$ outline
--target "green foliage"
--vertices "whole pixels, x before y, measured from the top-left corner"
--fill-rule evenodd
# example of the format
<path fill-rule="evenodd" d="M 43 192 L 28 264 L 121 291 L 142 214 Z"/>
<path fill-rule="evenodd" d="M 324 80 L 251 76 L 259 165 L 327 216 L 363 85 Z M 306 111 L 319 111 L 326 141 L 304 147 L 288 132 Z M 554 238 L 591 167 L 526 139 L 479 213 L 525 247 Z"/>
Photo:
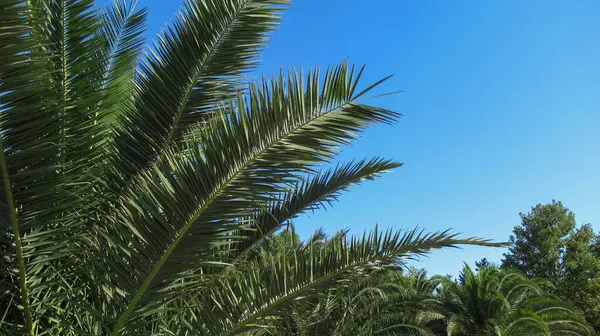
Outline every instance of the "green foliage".
<path fill-rule="evenodd" d="M 600 331 L 600 254 L 598 249 L 600 240 L 600 235 L 595 235 L 590 225 L 586 224 L 571 234 L 566 241 L 566 250 L 563 263 L 564 267 L 564 275 L 557 284 L 557 294 L 576 304 L 579 308 L 583 310 L 588 321 L 594 325 L 597 331 Z"/>
<path fill-rule="evenodd" d="M 533 336 L 558 335 L 593 335 L 592 328 L 587 324 L 577 308 L 545 291 L 548 284 L 545 280 L 529 279 L 524 275 L 515 271 L 504 270 L 494 267 L 484 267 L 475 273 L 466 265 L 458 280 L 437 276 L 428 278 L 424 271 L 412 270 L 407 274 L 403 274 L 401 265 L 393 263 L 378 265 L 370 271 L 358 274 L 311 299 L 294 304 L 290 310 L 277 319 L 266 322 L 269 326 L 264 332 L 255 335 L 326 335 L 333 336 L 356 335 L 424 335 L 434 336 L 511 335 Z"/>
<path fill-rule="evenodd" d="M 531 212 L 527 214 L 520 213 L 522 223 L 514 228 L 514 234 L 510 238 L 509 252 L 504 255 L 503 267 L 516 269 L 532 277 L 539 277 L 548 279 L 555 283 L 563 274 L 561 267 L 562 258 L 565 251 L 565 239 L 574 229 L 576 225 L 574 214 L 563 206 L 561 202 L 552 201 L 552 203 L 544 205 L 539 204 L 532 208 Z"/>
<path fill-rule="evenodd" d="M 417 230 L 377 232 L 352 237 L 342 234 L 320 243 L 319 234 L 306 245 L 291 239 L 292 247 L 280 253 L 260 252 L 270 244 L 269 235 L 303 212 L 322 208 L 351 186 L 376 177 L 401 164 L 378 157 L 344 163 L 327 170 L 320 166 L 335 159 L 340 147 L 351 142 L 368 126 L 397 121 L 398 113 L 357 101 L 384 80 L 359 90 L 362 69 L 344 63 L 328 68 L 323 75 L 318 69 L 284 74 L 249 84 L 243 76 L 254 66 L 288 3 L 282 0 L 186 0 L 177 16 L 142 58 L 146 12 L 120 0 L 98 11 L 91 0 L 0 0 L 0 250 L 0 332 L 9 335 L 226 335 L 263 330 L 267 322 L 278 318 L 294 303 L 303 302 L 399 258 L 425 254 L 432 249 L 464 244 L 495 245 L 476 238 L 460 239 L 446 232 L 427 234 Z"/>
<path fill-rule="evenodd" d="M 470 267 L 465 266 L 457 282 L 443 281 L 439 296 L 446 318 L 445 333 L 438 328 L 437 333 L 450 336 L 495 335 L 592 335 L 592 330 L 587 324 L 576 308 L 568 303 L 555 298 L 545 292 L 545 280 L 531 279 L 515 271 L 503 270 L 493 267 L 482 268 L 477 272 L 473 272 Z"/>
<path fill-rule="evenodd" d="M 399 266 L 395 264 L 379 264 L 367 273 L 358 274 L 328 291 L 320 294 L 313 299 L 294 305 L 290 312 L 277 321 L 275 335 L 328 335 L 332 336 L 355 335 L 431 335 L 430 322 L 443 318 L 432 295 L 439 282 L 434 279 L 429 279 L 424 272 L 412 273 L 406 277 Z"/>
<path fill-rule="evenodd" d="M 478 271 L 482 269 L 490 267 L 491 265 L 487 259 L 485 257 L 480 260 L 475 262 L 475 270 Z"/>
<path fill-rule="evenodd" d="M 596 235 L 589 223 L 576 229 L 575 215 L 559 202 L 554 201 L 550 204 L 535 206 L 529 214 L 525 215 L 521 214 L 522 222 L 520 226 L 515 227 L 514 234 L 511 238 L 510 248 L 503 261 L 503 267 L 517 269 L 532 277 L 541 277 L 549 279 L 553 285 L 553 292 L 560 297 L 573 303 L 583 311 L 588 321 L 600 332 L 600 235 Z"/>
<path fill-rule="evenodd" d="M 351 288 L 358 286 L 354 282 L 375 271 L 381 265 L 391 265 L 399 258 L 422 253 L 431 249 L 451 246 L 456 243 L 454 237 L 445 233 L 425 235 L 421 232 L 413 230 L 402 234 L 390 232 L 379 233 L 376 228 L 373 232 L 361 237 L 349 237 L 344 234 L 334 236 L 324 241 L 297 245 L 276 253 L 262 253 L 245 267 L 210 286 L 210 296 L 198 295 L 200 301 L 197 305 L 204 308 L 198 311 L 199 321 L 207 325 L 209 331 L 208 335 L 233 334 L 249 330 L 252 323 L 264 325 L 275 316 L 287 316 L 298 299 L 305 299 L 323 293 L 330 294 L 335 291 L 343 291 L 348 284 Z M 338 296 L 342 301 L 343 307 L 354 310 L 356 315 L 342 317 L 335 329 L 325 332 L 321 329 L 318 331 L 327 335 L 348 334 L 351 320 L 364 331 L 364 336 L 378 331 L 379 323 L 360 312 L 367 300 L 362 294 L 351 299 L 352 303 L 345 301 L 346 296 Z M 416 312 L 420 309 L 410 301 L 405 300 L 393 306 L 369 307 L 370 310 L 377 309 L 378 315 L 388 318 L 397 318 L 402 309 Z M 205 322 L 213 319 L 215 324 Z M 344 308 L 345 315 L 350 312 Z M 366 281 L 373 277 L 367 277 Z"/>

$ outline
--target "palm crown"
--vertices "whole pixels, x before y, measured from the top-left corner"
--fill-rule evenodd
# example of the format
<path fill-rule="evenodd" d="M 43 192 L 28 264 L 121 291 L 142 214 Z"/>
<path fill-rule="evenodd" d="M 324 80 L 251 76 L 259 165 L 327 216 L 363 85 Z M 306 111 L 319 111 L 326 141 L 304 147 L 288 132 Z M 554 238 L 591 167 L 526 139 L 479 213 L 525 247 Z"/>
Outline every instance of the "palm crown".
<path fill-rule="evenodd" d="M 136 10 L 131 3 L 118 1 L 103 10 L 96 10 L 92 0 L 1 0 L 0 5 L 0 174 L 0 223 L 3 255 L 0 278 L 0 329 L 8 334 L 89 334 L 96 335 L 183 334 L 230 335 L 258 328 L 294 303 L 378 263 L 392 263 L 396 258 L 456 244 L 486 244 L 480 239 L 458 239 L 446 232 L 427 234 L 420 231 L 370 233 L 360 237 L 338 237 L 317 248 L 304 247 L 279 256 L 242 262 L 268 235 L 304 211 L 317 209 L 334 200 L 341 190 L 401 165 L 393 161 L 377 158 L 347 162 L 325 170 L 318 165 L 333 160 L 339 147 L 348 143 L 369 125 L 394 122 L 400 114 L 357 101 L 382 81 L 358 90 L 362 69 L 344 63 L 321 71 L 290 72 L 249 84 L 243 75 L 252 68 L 287 4 L 280 0 L 189 0 L 148 51 L 143 54 L 146 10 Z"/>
<path fill-rule="evenodd" d="M 516 271 L 487 266 L 475 272 L 468 266 L 464 266 L 457 282 L 452 282 L 447 279 L 442 279 L 442 287 L 438 294 L 439 299 L 444 309 L 446 317 L 444 329 L 447 336 L 491 335 L 592 335 L 593 331 L 585 321 L 578 309 L 568 303 L 555 298 L 544 290 L 551 284 L 543 279 L 530 279 Z"/>

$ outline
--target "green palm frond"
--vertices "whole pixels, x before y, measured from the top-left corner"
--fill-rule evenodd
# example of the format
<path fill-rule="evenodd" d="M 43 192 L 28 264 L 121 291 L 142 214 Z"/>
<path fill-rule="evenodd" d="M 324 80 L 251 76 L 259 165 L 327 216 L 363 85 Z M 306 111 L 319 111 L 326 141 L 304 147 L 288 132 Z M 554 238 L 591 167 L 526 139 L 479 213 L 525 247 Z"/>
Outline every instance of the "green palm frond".
<path fill-rule="evenodd" d="M 83 201 L 89 188 L 89 162 L 99 162 L 104 151 L 102 147 L 103 139 L 100 128 L 96 127 L 95 123 L 98 112 L 98 92 L 102 83 L 102 73 L 103 59 L 98 51 L 104 42 L 104 36 L 100 33 L 102 29 L 102 22 L 95 9 L 93 0 L 40 0 L 31 2 L 36 5 L 41 24 L 40 33 L 43 45 L 48 51 L 50 60 L 53 100 L 46 103 L 52 106 L 60 119 L 58 124 L 60 128 L 59 155 L 59 171 L 62 177 L 73 184 L 87 187 L 65 191 L 65 195 L 73 195 L 67 206 L 78 199 Z"/>
<path fill-rule="evenodd" d="M 390 325 L 375 332 L 375 335 L 398 336 L 431 336 L 431 331 L 427 328 L 420 327 L 418 323 L 407 318 L 400 322 L 395 324 L 390 324 Z"/>
<path fill-rule="evenodd" d="M 418 230 L 403 232 L 386 231 L 380 234 L 376 228 L 373 232 L 358 237 L 330 239 L 322 248 L 316 247 L 305 250 L 295 250 L 292 254 L 284 253 L 272 259 L 257 260 L 255 265 L 248 267 L 210 290 L 211 294 L 204 297 L 201 311 L 208 315 L 201 319 L 204 324 L 197 326 L 208 328 L 210 335 L 233 335 L 262 324 L 262 320 L 270 316 L 276 316 L 288 310 L 296 299 L 313 295 L 345 279 L 363 271 L 375 263 L 390 263 L 398 258 L 413 254 L 422 254 L 434 249 L 465 244 L 486 244 L 485 241 L 474 239 L 457 239 L 456 236 L 445 232 L 426 234 Z"/>
<path fill-rule="evenodd" d="M 171 141 L 179 139 L 185 134 L 186 128 L 207 118 L 207 113 L 212 112 L 221 104 L 236 94 L 244 83 L 241 76 L 255 65 L 267 39 L 279 22 L 282 10 L 286 8 L 287 1 L 277 0 L 209 0 L 203 1 L 187 0 L 171 26 L 167 27 L 148 54 L 145 62 L 141 64 L 135 105 L 125 122 L 124 130 L 116 142 L 119 155 L 124 158 L 119 167 L 125 182 L 139 169 L 143 169 L 169 146 Z"/>
<path fill-rule="evenodd" d="M 0 48 L 0 128 L 0 165 L 2 177 L 0 200 L 3 222 L 0 242 L 6 256 L 2 263 L 8 262 L 10 266 L 3 268 L 2 290 L 4 314 L 18 315 L 18 304 L 23 307 L 23 315 L 3 322 L 4 327 L 11 322 L 24 325 L 24 330 L 30 333 L 33 329 L 33 314 L 31 308 L 31 295 L 28 281 L 28 271 L 26 265 L 27 244 L 23 241 L 25 232 L 34 227 L 33 213 L 42 215 L 47 213 L 47 204 L 39 200 L 52 193 L 57 180 L 53 164 L 58 159 L 53 155 L 58 153 L 58 149 L 55 145 L 60 139 L 59 130 L 55 127 L 56 115 L 45 103 L 52 98 L 48 91 L 51 89 L 47 58 L 48 54 L 41 50 L 40 44 L 34 29 L 27 19 L 35 14 L 31 7 L 19 1 L 4 1 L 0 6 L 0 23 L 2 28 Z M 33 57 L 27 55 L 34 50 L 41 52 Z M 25 213 L 19 208 L 32 209 L 30 213 Z"/>
<path fill-rule="evenodd" d="M 73 246 L 70 232 L 76 220 L 90 203 L 91 178 L 95 167 L 87 163 L 96 161 L 99 156 L 101 138 L 93 127 L 93 122 L 99 58 L 95 57 L 95 48 L 99 40 L 95 37 L 100 26 L 89 1 L 41 1 L 3 1 L 0 10 L 2 49 L 0 60 L 0 140 L 2 181 L 0 200 L 3 222 L 11 224 L 3 227 L 0 244 L 6 247 L 6 273 L 13 281 L 2 281 L 2 290 L 9 303 L 2 308 L 10 315 L 3 315 L 2 329 L 23 331 L 28 334 L 43 330 L 49 313 L 61 305 L 59 296 L 46 290 L 57 278 L 45 271 L 52 265 L 69 264 L 64 259 L 70 259 L 69 249 Z"/>
<path fill-rule="evenodd" d="M 124 0 L 114 0 L 112 4 L 105 9 L 102 16 L 103 21 L 101 33 L 104 39 L 100 52 L 103 63 L 101 68 L 103 75 L 100 87 L 103 98 L 100 103 L 101 105 L 97 112 L 97 121 L 104 123 L 103 127 L 110 131 L 115 127 L 120 127 L 117 123 L 130 108 L 133 101 L 131 95 L 135 88 L 136 70 L 145 40 L 142 35 L 145 29 L 148 14 L 146 8 L 135 10 L 135 2 L 128 2 Z"/>
<path fill-rule="evenodd" d="M 476 334 L 487 335 L 567 335 L 571 334 L 584 335 L 592 335 L 592 329 L 585 321 L 580 312 L 571 305 L 561 301 L 544 292 L 543 287 L 547 281 L 536 279 L 529 279 L 518 272 L 490 267 L 481 269 L 477 273 L 466 265 L 457 283 L 443 282 L 443 289 L 444 297 L 442 303 L 450 317 L 447 326 L 448 333 L 456 336 Z"/>
<path fill-rule="evenodd" d="M 569 335 L 575 333 L 578 335 L 594 335 L 593 330 L 584 319 L 580 311 L 571 304 L 549 296 L 537 296 L 523 302 L 516 311 L 513 312 L 516 320 L 523 317 L 534 319 L 541 322 L 538 324 L 546 325 L 545 329 L 555 335 Z"/>
<path fill-rule="evenodd" d="M 319 172 L 294 184 L 290 190 L 283 193 L 265 209 L 245 220 L 248 224 L 249 228 L 233 235 L 245 238 L 235 243 L 227 249 L 233 251 L 236 255 L 247 251 L 257 245 L 265 237 L 300 214 L 307 211 L 315 211 L 325 207 L 337 199 L 341 191 L 361 181 L 373 179 L 382 173 L 402 165 L 401 164 L 378 158 L 374 158 L 370 160 L 363 160 L 356 162 L 352 162 Z M 318 239 L 314 238 L 308 241 Z"/>

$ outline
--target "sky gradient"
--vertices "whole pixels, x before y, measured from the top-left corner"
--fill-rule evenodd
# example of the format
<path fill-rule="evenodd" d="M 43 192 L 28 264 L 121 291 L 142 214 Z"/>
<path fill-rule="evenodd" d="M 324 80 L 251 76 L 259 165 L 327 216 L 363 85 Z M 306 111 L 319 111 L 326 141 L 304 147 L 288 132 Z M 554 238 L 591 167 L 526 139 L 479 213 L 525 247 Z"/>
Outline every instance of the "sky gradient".
<path fill-rule="evenodd" d="M 527 212 L 534 204 L 560 200 L 575 213 L 579 224 L 590 223 L 600 230 L 600 175 L 598 171 L 600 160 L 600 2 L 595 0 L 565 1 L 536 0 L 512 1 L 300 0 L 294 2 L 264 55 L 261 67 L 254 74 L 273 75 L 279 68 L 324 66 L 345 60 L 367 65 L 364 86 L 392 73 L 396 75 L 380 88 L 380 92 L 403 90 L 400 94 L 378 99 L 372 102 L 397 111 L 405 115 L 396 125 L 371 128 L 353 146 L 342 151 L 342 160 L 378 155 L 398 160 L 406 165 L 374 181 L 354 188 L 342 196 L 334 208 L 295 220 L 298 231 L 305 237 L 321 225 L 330 233 L 345 227 L 358 234 L 378 223 L 383 227 L 410 228 L 418 226 L 428 230 L 452 229 L 467 235 L 507 241 L 513 227 L 519 223 L 519 212 Z M 463 262 L 471 263 L 483 257 L 498 263 L 504 250 L 496 248 L 467 248 L 437 252 L 415 265 L 427 268 L 430 273 L 458 274 Z M 154 36 L 177 10 L 179 1 L 139 0 L 139 6 L 149 6 L 149 36 Z"/>

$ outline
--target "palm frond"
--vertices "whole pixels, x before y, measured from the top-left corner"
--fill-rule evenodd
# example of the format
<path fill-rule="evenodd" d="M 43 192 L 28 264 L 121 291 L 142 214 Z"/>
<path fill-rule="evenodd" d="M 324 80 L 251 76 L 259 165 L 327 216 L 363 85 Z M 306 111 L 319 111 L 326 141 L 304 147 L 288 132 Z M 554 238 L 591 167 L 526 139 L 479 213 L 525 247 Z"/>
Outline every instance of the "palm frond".
<path fill-rule="evenodd" d="M 8 287 L 18 284 L 18 290 L 2 287 L 3 293 L 13 293 L 10 305 L 19 305 L 23 315 L 6 319 L 12 321 L 11 332 L 50 332 L 53 313 L 63 310 L 65 302 L 63 296 L 54 286 L 63 281 L 47 270 L 53 266 L 65 269 L 65 273 L 70 274 L 78 232 L 85 228 L 81 218 L 101 200 L 94 195 L 96 173 L 102 165 L 104 152 L 102 131 L 95 124 L 98 108 L 102 59 L 97 51 L 103 40 L 99 32 L 101 25 L 91 0 L 75 1 L 34 0 L 30 1 L 3 1 L 0 10 L 2 50 L 0 57 L 0 148 L 3 158 L 0 203 L 3 219 L 10 219 L 10 233 L 1 232 L 1 244 L 8 247 L 7 258 L 12 264 L 8 269 L 19 271 L 11 276 L 19 281 L 8 282 Z"/>
<path fill-rule="evenodd" d="M 240 76 L 254 66 L 269 36 L 277 24 L 287 1 L 277 0 L 187 0 L 171 26 L 165 29 L 141 66 L 134 108 L 124 123 L 124 130 L 117 141 L 117 147 L 122 159 L 120 168 L 126 185 L 131 176 L 140 169 L 146 169 L 149 163 L 162 154 L 172 140 L 180 139 L 188 127 L 207 118 L 208 113 L 233 96 L 243 83 Z"/>
<path fill-rule="evenodd" d="M 37 5 L 36 11 L 43 26 L 40 30 L 42 40 L 50 55 L 54 99 L 52 103 L 60 119 L 58 125 L 61 129 L 60 150 L 60 173 L 77 182 L 82 182 L 80 176 L 87 177 L 85 170 L 90 162 L 95 162 L 102 151 L 101 146 L 103 138 L 97 134 L 99 130 L 95 123 L 98 112 L 98 92 L 101 88 L 103 59 L 98 51 L 106 39 L 101 33 L 102 23 L 94 8 L 94 0 L 40 0 L 32 2 Z"/>
<path fill-rule="evenodd" d="M 487 334 L 494 335 L 498 332 L 503 335 L 568 335 L 572 333 L 580 335 L 591 335 L 592 329 L 585 321 L 581 314 L 571 305 L 555 298 L 544 292 L 542 288 L 545 282 L 535 279 L 529 279 L 524 275 L 515 271 L 499 269 L 493 267 L 483 268 L 475 273 L 470 267 L 465 266 L 457 283 L 443 282 L 443 290 L 450 298 L 446 297 L 442 303 L 451 317 L 448 323 L 448 330 L 454 330 L 452 335 Z"/>
<path fill-rule="evenodd" d="M 45 69 L 46 63 L 42 58 L 27 56 L 39 48 L 38 42 L 34 37 L 33 30 L 27 19 L 33 12 L 32 8 L 21 1 L 5 1 L 0 4 L 0 25 L 2 29 L 0 36 L 0 129 L 0 165 L 2 177 L 0 188 L 0 207 L 3 223 L 0 234 L 0 244 L 6 257 L 2 262 L 11 265 L 3 268 L 3 276 L 0 286 L 3 298 L 2 302 L 7 304 L 3 313 L 11 315 L 11 320 L 24 325 L 24 329 L 29 333 L 33 331 L 33 319 L 30 304 L 30 297 L 23 234 L 28 231 L 22 227 L 32 221 L 23 211 L 18 209 L 36 204 L 36 192 L 43 193 L 48 180 L 52 180 L 53 175 L 52 155 L 45 161 L 39 158 L 41 153 L 55 152 L 56 148 L 51 145 L 40 147 L 41 144 L 56 141 L 59 137 L 57 130 L 51 126 L 39 127 L 47 123 L 51 124 L 55 117 L 43 107 L 48 95 L 48 77 L 36 70 Z M 4 329 L 12 330 L 16 326 L 5 323 L 3 318 Z M 49 174 L 41 178 L 35 178 L 36 174 Z M 33 207 L 34 211 L 43 209 Z"/>
<path fill-rule="evenodd" d="M 265 210 L 261 211 L 256 215 L 244 220 L 250 227 L 232 235 L 244 238 L 227 249 L 238 255 L 255 247 L 265 237 L 300 214 L 307 211 L 315 211 L 325 207 L 335 201 L 342 191 L 361 181 L 373 179 L 382 173 L 401 166 L 401 164 L 379 158 L 374 158 L 370 160 L 363 160 L 342 165 L 310 175 L 296 183 L 290 190 L 285 192 Z"/>
<path fill-rule="evenodd" d="M 121 121 L 128 108 L 131 108 L 132 98 L 130 94 L 134 93 L 136 69 L 144 44 L 143 36 L 148 14 L 146 8 L 136 11 L 135 2 L 124 0 L 113 0 L 113 3 L 104 10 L 101 34 L 104 36 L 103 46 L 100 50 L 103 63 L 102 67 L 103 79 L 100 85 L 103 97 L 98 113 L 97 120 L 105 123 L 104 127 L 110 130 L 114 127 L 120 127 L 117 123 Z"/>
<path fill-rule="evenodd" d="M 376 228 L 373 232 L 361 236 L 348 238 L 344 237 L 328 240 L 324 247 L 313 247 L 306 250 L 298 249 L 291 254 L 283 253 L 272 259 L 259 259 L 253 267 L 248 267 L 211 290 L 211 294 L 204 297 L 201 312 L 208 314 L 200 320 L 211 335 L 233 335 L 253 328 L 267 317 L 282 314 L 300 297 L 305 298 L 321 291 L 378 263 L 390 263 L 399 258 L 414 254 L 422 255 L 433 249 L 467 244 L 486 245 L 486 241 L 478 239 L 458 239 L 455 235 L 444 232 L 427 234 L 417 229 L 404 232 L 387 231 L 381 234 Z"/>

